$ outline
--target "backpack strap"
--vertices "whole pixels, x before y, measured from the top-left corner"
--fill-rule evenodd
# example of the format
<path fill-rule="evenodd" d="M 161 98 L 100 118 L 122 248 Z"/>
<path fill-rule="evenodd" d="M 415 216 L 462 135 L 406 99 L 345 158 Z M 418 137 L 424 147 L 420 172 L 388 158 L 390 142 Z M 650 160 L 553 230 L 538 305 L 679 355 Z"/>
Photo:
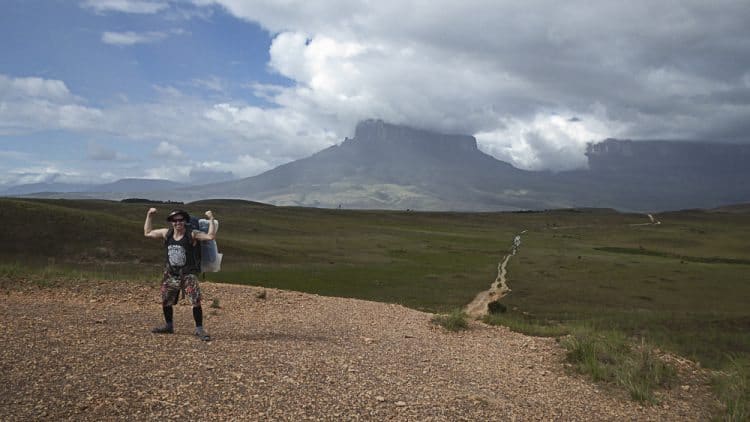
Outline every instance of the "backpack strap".
<path fill-rule="evenodd" d="M 164 245 L 167 246 L 169 238 L 173 236 L 174 232 L 174 228 L 169 228 L 164 239 Z M 185 232 L 185 236 L 187 236 L 187 238 L 190 244 L 194 246 L 193 243 L 194 240 L 192 234 L 192 229 L 187 229 Z"/>
<path fill-rule="evenodd" d="M 172 227 L 171 226 L 168 230 L 164 239 L 164 244 L 165 248 L 168 244 L 168 241 L 170 237 L 172 237 L 174 232 L 174 228 Z"/>
<path fill-rule="evenodd" d="M 192 229 L 186 231 L 186 235 L 190 244 L 192 245 L 193 257 L 196 265 L 199 270 L 201 269 L 202 254 L 201 247 L 201 242 L 193 238 L 192 233 Z"/>

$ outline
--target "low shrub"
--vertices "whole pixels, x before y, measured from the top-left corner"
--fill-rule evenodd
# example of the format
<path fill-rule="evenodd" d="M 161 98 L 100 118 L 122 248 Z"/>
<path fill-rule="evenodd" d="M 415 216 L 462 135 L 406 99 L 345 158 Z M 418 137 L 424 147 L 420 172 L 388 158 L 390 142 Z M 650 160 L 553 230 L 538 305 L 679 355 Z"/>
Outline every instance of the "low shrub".
<path fill-rule="evenodd" d="M 489 302 L 487 306 L 489 315 L 490 314 L 499 314 L 504 313 L 507 311 L 507 307 L 503 304 L 496 300 L 495 301 Z"/>
<path fill-rule="evenodd" d="M 456 309 L 449 314 L 435 315 L 431 320 L 432 323 L 439 325 L 450 331 L 454 331 L 454 332 L 467 329 L 468 328 L 467 315 L 465 312 L 460 309 Z"/>

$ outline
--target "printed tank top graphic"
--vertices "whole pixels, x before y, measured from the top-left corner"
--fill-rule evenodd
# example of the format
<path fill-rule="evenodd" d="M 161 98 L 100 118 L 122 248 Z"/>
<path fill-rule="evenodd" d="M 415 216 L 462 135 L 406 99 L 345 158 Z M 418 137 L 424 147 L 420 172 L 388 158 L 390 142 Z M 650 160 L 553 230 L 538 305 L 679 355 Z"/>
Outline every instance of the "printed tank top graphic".
<path fill-rule="evenodd" d="M 187 262 L 187 258 L 185 249 L 182 245 L 178 244 L 169 244 L 167 250 L 169 265 L 174 268 L 185 266 Z"/>
<path fill-rule="evenodd" d="M 195 251 L 191 241 L 191 236 L 186 234 L 179 240 L 175 240 L 173 236 L 169 237 L 166 242 L 166 263 L 169 270 L 172 274 L 185 273 L 194 273 L 199 272 L 198 264 L 194 255 Z"/>

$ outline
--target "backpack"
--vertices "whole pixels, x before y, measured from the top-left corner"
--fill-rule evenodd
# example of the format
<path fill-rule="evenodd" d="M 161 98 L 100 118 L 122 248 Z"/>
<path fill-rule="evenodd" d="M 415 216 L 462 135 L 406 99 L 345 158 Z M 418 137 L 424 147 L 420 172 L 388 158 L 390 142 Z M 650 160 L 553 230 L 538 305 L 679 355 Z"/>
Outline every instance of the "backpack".
<path fill-rule="evenodd" d="M 223 254 L 218 252 L 216 240 L 200 241 L 201 257 L 201 272 L 216 272 L 220 271 L 220 267 L 223 256 Z M 207 233 L 209 227 L 210 221 L 206 219 L 200 219 L 198 222 L 198 230 Z M 218 232 L 219 226 L 219 221 L 214 218 L 215 232 Z"/>

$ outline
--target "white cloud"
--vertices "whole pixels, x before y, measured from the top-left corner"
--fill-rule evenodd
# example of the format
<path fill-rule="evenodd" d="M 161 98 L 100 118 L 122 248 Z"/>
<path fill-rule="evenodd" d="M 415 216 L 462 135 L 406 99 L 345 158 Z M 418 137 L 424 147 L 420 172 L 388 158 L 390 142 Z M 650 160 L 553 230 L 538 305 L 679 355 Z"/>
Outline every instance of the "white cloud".
<path fill-rule="evenodd" d="M 336 132 L 320 128 L 322 121 L 311 120 L 309 116 L 287 108 L 267 109 L 249 106 L 242 106 L 223 103 L 216 104 L 205 112 L 205 117 L 212 122 L 215 128 L 221 130 L 232 140 L 233 145 L 244 144 L 252 147 L 256 154 L 262 156 L 268 161 L 280 164 L 295 158 L 300 158 L 341 141 Z"/>
<path fill-rule="evenodd" d="M 184 155 L 183 151 L 176 145 L 172 144 L 168 142 L 163 141 L 159 143 L 159 144 L 152 154 L 156 157 L 170 159 L 175 159 L 183 157 Z"/>
<path fill-rule="evenodd" d="M 185 165 L 173 165 L 160 165 L 157 167 L 144 170 L 144 178 L 155 179 L 161 179 L 174 181 L 182 183 L 186 183 L 189 179 L 189 175 L 190 167 Z"/>
<path fill-rule="evenodd" d="M 304 30 L 326 26 L 339 26 L 348 18 L 355 19 L 362 18 L 363 8 L 365 3 L 344 0 L 280 2 L 272 0 L 262 0 L 250 2 L 243 0 L 193 0 L 194 4 L 201 6 L 216 4 L 224 8 L 230 13 L 240 18 L 259 23 L 273 32 L 280 32 L 292 29 L 300 29 Z"/>
<path fill-rule="evenodd" d="M 303 157 L 342 140 L 340 131 L 320 128 L 320 123 L 303 114 L 287 108 L 262 109 L 241 104 L 220 103 L 215 104 L 187 95 L 171 86 L 155 86 L 156 100 L 145 103 L 122 102 L 111 104 L 105 109 L 87 107 L 70 91 L 62 81 L 37 78 L 11 78 L 0 74 L 0 134 L 26 134 L 49 130 L 61 130 L 92 136 L 102 136 L 119 139 L 125 149 L 152 151 L 152 155 L 161 160 L 186 157 L 197 162 L 237 162 L 220 171 L 232 171 L 235 175 L 250 176 L 297 158 Z M 119 159 L 137 155 L 134 151 L 127 155 L 93 144 L 89 148 L 88 157 L 96 161 Z M 245 157 L 238 161 L 236 157 Z"/>
<path fill-rule="evenodd" d="M 480 149 L 520 168 L 530 170 L 541 170 L 546 169 L 559 171 L 585 167 L 586 163 L 585 151 L 587 143 L 600 141 L 612 134 L 611 123 L 603 122 L 594 116 L 572 118 L 556 115 L 539 114 L 529 121 L 507 120 L 504 128 L 488 132 L 481 132 L 475 135 Z"/>
<path fill-rule="evenodd" d="M 0 185 L 9 186 L 38 183 L 86 183 L 91 182 L 90 175 L 84 174 L 77 170 L 67 169 L 61 168 L 55 164 L 48 163 L 44 164 L 32 165 L 16 168 L 4 173 L 0 173 Z"/>
<path fill-rule="evenodd" d="M 70 101 L 75 99 L 71 94 L 64 82 L 59 80 L 52 80 L 35 77 L 29 77 L 13 78 L 0 73 L 0 101 L 34 98 L 38 98 L 53 101 Z"/>
<path fill-rule="evenodd" d="M 195 4 L 217 4 L 239 18 L 258 23 L 273 33 L 269 67 L 296 83 L 291 87 L 261 91 L 286 110 L 304 115 L 308 120 L 347 136 L 357 120 L 372 118 L 454 133 L 503 133 L 507 124 L 523 135 L 512 136 L 515 161 L 532 168 L 566 168 L 584 163 L 581 135 L 572 134 L 568 125 L 554 124 L 557 116 L 584 116 L 599 111 L 595 131 L 590 118 L 582 121 L 592 136 L 663 137 L 692 137 L 721 132 L 728 106 L 719 99 L 745 88 L 750 45 L 746 44 L 746 22 L 750 17 L 750 3 L 721 2 L 707 6 L 705 2 L 659 3 L 640 1 L 624 3 L 556 2 L 437 2 L 384 0 L 377 2 L 320 1 L 280 3 L 276 1 L 202 0 Z M 731 122 L 739 132 L 742 119 L 750 120 L 750 111 L 730 106 Z"/>
<path fill-rule="evenodd" d="M 130 31 L 124 32 L 103 32 L 101 39 L 103 43 L 120 46 L 128 46 L 138 44 L 153 43 L 161 41 L 169 36 L 171 33 L 155 31 L 139 33 Z"/>
<path fill-rule="evenodd" d="M 192 80 L 192 85 L 201 88 L 216 92 L 223 93 L 227 91 L 224 80 L 216 76 L 211 76 L 207 78 L 197 78 Z"/>
<path fill-rule="evenodd" d="M 97 13 L 116 12 L 139 14 L 154 14 L 169 8 L 169 4 L 167 1 L 129 0 L 85 0 L 81 5 L 85 8 L 93 10 Z"/>
<path fill-rule="evenodd" d="M 388 0 L 365 2 L 338 0 L 301 2 L 222 0 L 164 1 L 86 0 L 82 6 L 97 13 L 111 12 L 170 15 L 208 16 L 216 4 L 236 17 L 261 25 L 272 34 L 267 69 L 291 80 L 291 86 L 278 86 L 251 80 L 228 82 L 228 75 L 212 75 L 154 86 L 155 98 L 141 102 L 115 101 L 96 108 L 74 94 L 62 80 L 31 77 L 16 78 L 0 74 L 0 134 L 63 130 L 78 134 L 106 134 L 144 151 L 162 155 L 157 158 L 180 156 L 183 165 L 150 170 L 155 177 L 189 177 L 191 170 L 230 172 L 238 176 L 250 176 L 342 141 L 360 119 L 373 118 L 445 132 L 476 134 L 481 149 L 524 168 L 565 169 L 583 165 L 585 143 L 609 137 L 685 138 L 716 135 L 726 128 L 725 138 L 748 135 L 750 74 L 750 45 L 746 42 L 750 3 L 686 1 L 677 6 L 670 2 L 532 2 Z M 160 41 L 184 31 L 167 29 L 153 32 L 112 31 L 102 35 L 102 42 L 123 46 Z M 231 88 L 243 83 L 270 106 L 255 106 L 231 97 Z"/>
<path fill-rule="evenodd" d="M 13 78 L 0 74 L 0 135 L 15 133 L 25 133 L 51 129 L 85 130 L 97 126 L 103 116 L 102 111 L 98 109 L 79 104 L 81 100 L 70 92 L 63 81 L 31 77 L 19 78 Z"/>
<path fill-rule="evenodd" d="M 259 174 L 274 167 L 272 164 L 262 159 L 246 154 L 238 157 L 236 161 L 227 164 L 223 166 L 224 169 L 230 171 L 234 174 L 239 175 L 243 177 L 247 177 Z"/>

